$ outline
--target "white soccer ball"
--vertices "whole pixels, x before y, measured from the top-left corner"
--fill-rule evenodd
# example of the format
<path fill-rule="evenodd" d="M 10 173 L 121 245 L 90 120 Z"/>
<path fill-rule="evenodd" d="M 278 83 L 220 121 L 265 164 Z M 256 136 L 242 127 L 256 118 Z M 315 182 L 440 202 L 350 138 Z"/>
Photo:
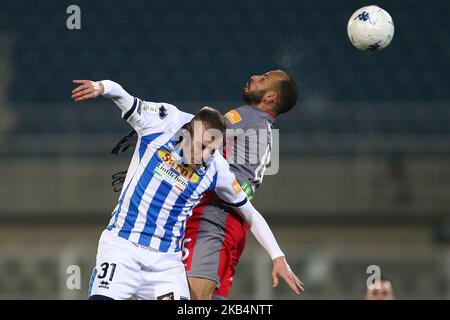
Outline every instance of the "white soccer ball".
<path fill-rule="evenodd" d="M 348 22 L 347 29 L 348 36 L 352 44 L 358 49 L 364 51 L 376 51 L 381 50 L 388 46 L 392 40 L 394 35 L 394 26 L 393 21 L 388 12 L 375 5 L 372 5 L 363 7 L 354 12 Z"/>

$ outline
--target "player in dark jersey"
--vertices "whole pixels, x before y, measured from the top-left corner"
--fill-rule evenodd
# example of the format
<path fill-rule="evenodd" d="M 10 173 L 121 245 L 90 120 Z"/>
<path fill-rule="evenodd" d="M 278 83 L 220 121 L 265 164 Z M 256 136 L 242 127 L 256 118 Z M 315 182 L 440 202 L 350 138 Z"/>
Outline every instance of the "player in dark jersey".
<path fill-rule="evenodd" d="M 297 86 L 291 77 L 281 70 L 274 70 L 261 75 L 252 76 L 242 92 L 242 97 L 246 105 L 230 110 L 225 116 L 225 121 L 228 129 L 235 129 L 234 136 L 227 140 L 224 154 L 230 165 L 232 171 L 247 194 L 250 200 L 262 181 L 264 172 L 270 161 L 272 141 L 272 126 L 275 119 L 278 115 L 289 111 L 295 106 L 297 99 Z M 193 211 L 193 215 L 187 222 L 183 245 L 183 257 L 188 277 L 192 299 L 227 299 L 232 284 L 235 268 L 245 247 L 248 227 L 244 221 L 228 207 L 213 193 L 208 193 Z M 274 287 L 279 283 L 274 276 Z"/>

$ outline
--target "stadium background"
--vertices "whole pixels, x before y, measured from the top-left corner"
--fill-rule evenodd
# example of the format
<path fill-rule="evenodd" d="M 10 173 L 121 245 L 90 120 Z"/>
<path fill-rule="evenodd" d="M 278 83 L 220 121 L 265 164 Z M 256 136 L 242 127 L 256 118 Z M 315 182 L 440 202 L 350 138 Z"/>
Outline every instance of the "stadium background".
<path fill-rule="evenodd" d="M 235 1 L 2 1 L 0 23 L 0 299 L 85 299 L 99 234 L 106 225 L 117 197 L 110 186 L 110 175 L 128 166 L 129 156 L 114 157 L 108 153 L 117 140 L 130 130 L 113 104 L 105 100 L 76 105 L 71 102 L 72 79 L 112 79 L 120 83 L 133 94 L 154 101 L 168 101 L 192 112 L 204 105 L 216 106 L 222 111 L 240 104 L 240 93 L 249 76 L 277 68 L 286 70 L 298 81 L 301 97 L 296 109 L 275 122 L 280 131 L 280 172 L 274 176 L 267 176 L 254 202 L 269 222 L 286 252 L 291 265 L 304 281 L 306 290 L 300 299 L 361 299 L 364 295 L 368 265 L 379 265 L 383 275 L 393 279 L 397 296 L 402 299 L 450 299 L 450 42 L 450 1 L 376 1 L 393 16 L 396 30 L 393 42 L 384 52 L 373 54 L 361 53 L 352 47 L 346 36 L 346 21 L 357 8 L 373 3 L 369 1 L 275 1 L 257 0 Z M 271 289 L 270 260 L 252 238 L 238 268 L 232 298 L 295 298 L 284 284 L 275 290 Z M 81 9 L 81 30 L 68 30 L 66 7 L 76 3 Z M 66 284 L 69 265 L 81 266 L 81 290 L 68 290 Z"/>

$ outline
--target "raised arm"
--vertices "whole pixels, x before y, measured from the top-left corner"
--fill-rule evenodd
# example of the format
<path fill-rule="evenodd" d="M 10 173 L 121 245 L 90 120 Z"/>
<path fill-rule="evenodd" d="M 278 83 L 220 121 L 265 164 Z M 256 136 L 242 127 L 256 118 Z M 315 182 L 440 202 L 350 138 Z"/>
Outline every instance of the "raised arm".
<path fill-rule="evenodd" d="M 170 104 L 145 101 L 131 95 L 127 91 L 123 89 L 121 85 L 110 80 L 95 81 L 87 80 L 73 80 L 79 86 L 72 91 L 72 98 L 76 102 L 81 102 L 87 100 L 94 99 L 100 96 L 113 100 L 117 106 L 122 110 L 122 118 L 128 122 L 136 131 L 140 136 L 144 136 L 148 134 L 165 132 L 173 128 L 180 127 L 191 119 L 192 115 L 180 111 L 174 106 Z"/>
<path fill-rule="evenodd" d="M 79 102 L 83 101 L 97 98 L 99 96 L 103 96 L 106 98 L 112 99 L 116 104 L 122 111 L 122 117 L 127 120 L 127 113 L 130 113 L 137 103 L 137 98 L 132 96 L 119 84 L 110 80 L 95 81 L 87 80 L 74 80 L 73 82 L 80 85 L 72 91 L 72 97 L 75 102 Z"/>

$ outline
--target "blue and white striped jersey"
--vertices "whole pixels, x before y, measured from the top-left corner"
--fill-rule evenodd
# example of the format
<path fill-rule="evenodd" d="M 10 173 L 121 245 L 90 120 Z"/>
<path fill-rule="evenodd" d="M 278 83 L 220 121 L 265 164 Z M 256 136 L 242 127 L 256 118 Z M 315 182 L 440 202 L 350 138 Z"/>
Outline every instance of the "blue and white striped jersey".
<path fill-rule="evenodd" d="M 203 194 L 209 190 L 213 190 L 221 197 L 223 201 L 231 205 L 242 206 L 247 200 L 234 175 L 229 169 L 229 165 L 220 153 L 216 152 L 204 171 L 197 171 L 183 165 L 175 138 L 182 127 L 192 119 L 193 115 L 179 111 L 175 106 L 165 103 L 156 103 L 143 101 L 135 98 L 129 100 L 129 106 L 124 106 L 123 100 L 120 106 L 122 110 L 122 116 L 138 132 L 138 140 L 117 205 L 113 212 L 108 229 L 114 232 L 119 236 L 141 245 L 150 247 L 163 252 L 176 252 L 180 250 L 180 241 L 183 237 L 186 219 L 191 215 L 192 208 L 199 203 Z M 119 106 L 117 99 L 113 98 Z"/>

